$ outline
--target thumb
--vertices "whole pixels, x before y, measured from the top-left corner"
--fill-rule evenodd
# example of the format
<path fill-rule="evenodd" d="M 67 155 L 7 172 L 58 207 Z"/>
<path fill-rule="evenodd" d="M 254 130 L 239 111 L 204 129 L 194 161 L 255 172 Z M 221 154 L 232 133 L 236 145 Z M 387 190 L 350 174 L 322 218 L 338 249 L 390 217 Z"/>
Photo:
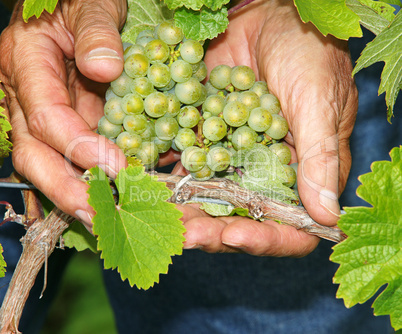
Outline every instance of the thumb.
<path fill-rule="evenodd" d="M 91 0 L 76 2 L 80 8 L 75 11 L 70 8 L 69 13 L 70 26 L 75 40 L 75 56 L 77 66 L 81 73 L 90 79 L 99 82 L 109 82 L 114 80 L 122 73 L 124 64 L 123 57 L 123 49 L 119 31 L 125 21 L 127 10 L 127 6 L 126 1 L 120 0 Z"/>

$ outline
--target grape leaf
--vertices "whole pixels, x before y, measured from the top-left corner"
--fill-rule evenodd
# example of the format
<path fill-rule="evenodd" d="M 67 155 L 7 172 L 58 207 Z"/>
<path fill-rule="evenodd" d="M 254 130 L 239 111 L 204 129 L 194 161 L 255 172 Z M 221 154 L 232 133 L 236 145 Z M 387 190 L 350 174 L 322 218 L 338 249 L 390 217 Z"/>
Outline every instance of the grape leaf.
<path fill-rule="evenodd" d="M 225 31 L 229 23 L 227 15 L 227 11 L 226 7 L 222 7 L 220 10 L 214 11 L 207 8 L 204 8 L 199 11 L 195 11 L 183 7 L 176 10 L 174 17 L 176 25 L 182 29 L 185 36 L 189 39 L 200 40 L 213 39 L 220 33 Z"/>
<path fill-rule="evenodd" d="M 71 248 L 76 248 L 77 251 L 82 251 L 88 249 L 97 254 L 97 241 L 95 237 L 85 228 L 83 224 L 77 221 L 75 221 L 63 232 L 64 246 Z"/>
<path fill-rule="evenodd" d="M 165 0 L 165 2 L 169 8 L 169 9 L 173 10 L 184 6 L 185 7 L 189 9 L 196 10 L 194 11 L 201 9 L 203 5 L 204 6 L 209 8 L 215 11 L 219 9 L 224 5 L 228 3 L 231 0 L 193 0 L 189 1 L 179 0 Z"/>
<path fill-rule="evenodd" d="M 357 190 L 357 195 L 372 205 L 372 207 L 363 207 L 345 208 L 346 214 L 341 216 L 338 225 L 348 237 L 345 241 L 335 246 L 330 259 L 340 265 L 334 277 L 334 283 L 340 284 L 337 293 L 337 298 L 343 298 L 346 306 L 351 307 L 358 303 L 363 303 L 373 296 L 380 287 L 387 284 L 386 288 L 373 304 L 374 314 L 379 315 L 390 314 L 391 322 L 395 329 L 402 328 L 402 252 L 401 248 L 402 244 L 402 146 L 393 149 L 390 154 L 392 161 L 377 161 L 372 164 L 372 172 L 359 177 L 361 184 Z"/>
<path fill-rule="evenodd" d="M 363 68 L 367 67 L 377 62 L 383 61 L 385 64 L 381 76 L 381 81 L 378 92 L 379 95 L 386 92 L 386 103 L 388 108 L 387 115 L 388 121 L 391 121 L 393 114 L 393 108 L 400 89 L 402 84 L 402 11 L 399 11 L 390 25 L 375 37 L 373 41 L 367 44 L 358 60 L 352 73 L 355 74 Z"/>
<path fill-rule="evenodd" d="M 250 218 L 254 219 L 253 218 L 249 213 L 248 209 L 237 207 L 232 206 L 234 205 L 229 204 L 229 205 L 206 202 L 203 202 L 200 208 L 210 215 L 213 216 L 217 217 L 228 216 L 232 216 L 236 215 Z"/>
<path fill-rule="evenodd" d="M 8 156 L 11 151 L 12 143 L 8 140 L 9 138 L 7 132 L 11 130 L 11 126 L 8 120 L 4 114 L 3 115 L 4 108 L 3 109 L 0 105 L 0 158 L 8 157 Z M 4 92 L 0 89 L 0 100 L 2 100 L 5 96 Z"/>
<path fill-rule="evenodd" d="M 58 0 L 25 0 L 23 4 L 23 18 L 26 23 L 30 17 L 34 16 L 38 19 L 44 10 L 45 10 L 51 14 L 53 13 L 58 2 Z"/>
<path fill-rule="evenodd" d="M 98 236 L 98 248 L 104 261 L 105 268 L 117 268 L 123 281 L 127 278 L 131 286 L 135 285 L 139 288 L 147 289 L 159 281 L 159 274 L 166 273 L 171 262 L 171 256 L 182 253 L 184 227 L 179 219 L 183 215 L 173 204 L 166 201 L 173 193 L 167 188 L 165 183 L 157 181 L 157 177 L 146 174 L 143 167 L 130 166 L 120 171 L 115 181 L 119 196 L 118 204 L 116 206 L 108 180 L 104 172 L 97 167 L 90 170 L 94 177 L 88 182 L 90 186 L 88 192 L 90 196 L 88 201 L 97 213 L 93 219 L 93 233 Z"/>
<path fill-rule="evenodd" d="M 139 32 L 149 29 L 153 29 L 158 24 L 165 20 L 171 19 L 173 16 L 173 11 L 169 10 L 164 2 L 159 0 L 150 0 L 146 1 L 138 0 L 128 0 L 128 10 L 126 23 L 121 34 L 122 40 L 124 42 L 134 43 Z"/>
<path fill-rule="evenodd" d="M 0 246 L 0 278 L 5 276 L 6 268 L 6 262 L 4 260 L 3 253 L 3 249 L 1 243 Z"/>
<path fill-rule="evenodd" d="M 326 0 L 293 0 L 298 10 L 301 19 L 306 23 L 311 21 L 319 30 L 324 36 L 331 34 L 340 39 L 347 39 L 350 37 L 362 37 L 362 31 L 359 22 L 359 16 L 347 7 L 344 0 L 334 0 L 330 1 Z"/>

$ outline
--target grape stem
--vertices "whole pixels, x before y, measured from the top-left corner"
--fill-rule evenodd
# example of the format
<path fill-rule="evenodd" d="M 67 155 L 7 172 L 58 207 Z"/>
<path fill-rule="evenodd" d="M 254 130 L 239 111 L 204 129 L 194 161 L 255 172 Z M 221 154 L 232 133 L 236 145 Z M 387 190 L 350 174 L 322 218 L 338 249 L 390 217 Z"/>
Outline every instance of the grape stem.
<path fill-rule="evenodd" d="M 228 10 L 228 16 L 229 16 L 238 10 L 247 5 L 253 2 L 255 0 L 245 0 L 243 1 L 242 1 Z"/>

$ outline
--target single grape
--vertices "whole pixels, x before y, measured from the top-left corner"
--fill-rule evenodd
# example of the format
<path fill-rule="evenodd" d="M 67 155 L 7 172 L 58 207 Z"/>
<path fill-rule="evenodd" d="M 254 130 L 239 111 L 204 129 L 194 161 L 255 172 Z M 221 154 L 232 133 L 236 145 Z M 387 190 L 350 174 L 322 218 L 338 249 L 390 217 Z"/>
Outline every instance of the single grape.
<path fill-rule="evenodd" d="M 208 139 L 213 142 L 215 142 L 219 141 L 225 137 L 227 133 L 227 126 L 225 122 L 222 118 L 216 116 L 212 116 L 204 121 L 202 128 L 203 135 Z"/>
<path fill-rule="evenodd" d="M 158 87 L 158 90 L 161 91 L 165 92 L 169 92 L 173 90 L 176 84 L 176 82 L 175 81 L 171 79 L 167 85 L 163 87 Z"/>
<path fill-rule="evenodd" d="M 225 98 L 226 103 L 237 101 L 239 99 L 240 93 L 238 92 L 231 92 L 233 93 L 229 93 Z"/>
<path fill-rule="evenodd" d="M 258 132 L 263 132 L 265 131 L 271 126 L 272 122 L 272 117 L 271 113 L 267 110 L 261 107 L 257 107 L 259 108 L 254 108 L 250 113 L 248 121 L 248 126 L 252 129 Z"/>
<path fill-rule="evenodd" d="M 130 92 L 130 86 L 133 80 L 130 76 L 129 76 L 123 71 L 121 75 L 116 79 L 110 83 L 110 85 L 114 93 L 119 96 L 122 97 L 128 93 Z"/>
<path fill-rule="evenodd" d="M 295 169 L 291 166 L 286 164 L 287 165 L 283 165 L 284 170 L 285 170 L 287 178 L 287 181 L 283 183 L 284 185 L 288 187 L 292 187 L 294 186 L 296 182 L 297 176 Z"/>
<path fill-rule="evenodd" d="M 141 114 L 139 115 L 127 115 L 124 119 L 123 126 L 125 130 L 131 133 L 140 134 L 144 132 L 146 130 L 147 126 L 147 120 L 145 116 Z"/>
<path fill-rule="evenodd" d="M 126 115 L 122 108 L 121 107 L 121 103 L 122 99 L 119 97 L 115 97 L 111 98 L 105 103 L 104 108 L 104 114 L 108 121 L 114 124 L 119 125 L 123 124 L 123 121 Z"/>
<path fill-rule="evenodd" d="M 141 77 L 139 78 L 135 78 L 130 87 L 130 89 L 133 93 L 137 93 L 143 98 L 144 98 L 155 91 L 154 87 L 150 80 L 146 77 Z"/>
<path fill-rule="evenodd" d="M 151 29 L 147 29 L 140 31 L 137 36 L 137 39 L 144 37 L 152 37 L 153 39 L 154 35 L 154 31 Z"/>
<path fill-rule="evenodd" d="M 250 91 L 252 91 L 254 92 L 260 97 L 265 94 L 267 94 L 269 93 L 267 85 L 268 84 L 264 81 L 256 81 L 250 89 Z"/>
<path fill-rule="evenodd" d="M 135 45 L 141 45 L 139 46 L 145 47 L 147 43 L 148 43 L 154 39 L 154 34 L 152 30 L 143 30 L 145 31 L 141 31 L 137 36 Z"/>
<path fill-rule="evenodd" d="M 202 106 L 202 110 L 204 114 L 204 116 L 206 112 L 208 112 L 212 114 L 210 115 L 217 116 L 224 111 L 223 110 L 226 104 L 225 98 L 219 95 L 209 95 L 206 99 Z"/>
<path fill-rule="evenodd" d="M 187 62 L 181 59 L 178 59 L 171 64 L 170 69 L 171 76 L 173 80 L 180 83 L 189 80 L 192 76 L 193 74 L 191 65 Z"/>
<path fill-rule="evenodd" d="M 239 127 L 243 125 L 247 122 L 249 115 L 249 111 L 247 107 L 242 103 L 237 101 L 233 102 L 231 102 L 225 105 L 223 112 L 223 117 L 226 123 L 231 126 L 235 127 Z"/>
<path fill-rule="evenodd" d="M 107 138 L 115 138 L 119 135 L 122 130 L 122 126 L 114 124 L 108 121 L 104 115 L 99 121 L 98 124 L 98 131 L 99 133 Z"/>
<path fill-rule="evenodd" d="M 172 140 L 177 134 L 179 130 L 179 126 L 175 118 L 167 116 L 165 116 L 158 118 L 155 122 L 155 130 L 157 137 L 163 140 Z"/>
<path fill-rule="evenodd" d="M 269 129 L 265 131 L 266 134 L 272 138 L 276 140 L 283 139 L 281 138 L 285 137 L 289 129 L 288 124 L 285 118 L 277 114 L 272 114 L 272 123 Z"/>
<path fill-rule="evenodd" d="M 144 77 L 147 74 L 150 64 L 149 60 L 145 55 L 141 54 L 134 54 L 130 56 L 129 56 L 124 63 L 124 69 L 128 76 L 132 78 Z"/>
<path fill-rule="evenodd" d="M 184 151 L 186 148 L 194 145 L 196 141 L 196 135 L 192 129 L 188 128 L 181 128 L 174 139 L 174 142 L 176 146 L 180 151 Z"/>
<path fill-rule="evenodd" d="M 200 84 L 201 92 L 199 99 L 195 102 L 191 104 L 191 106 L 198 107 L 202 105 L 205 101 L 207 97 L 207 90 L 204 85 Z"/>
<path fill-rule="evenodd" d="M 230 66 L 226 65 L 219 65 L 215 67 L 214 67 L 211 72 L 210 74 L 209 81 L 216 89 L 224 89 L 231 84 L 231 75 L 232 69 Z"/>
<path fill-rule="evenodd" d="M 170 69 L 167 65 L 160 63 L 155 63 L 149 67 L 147 74 L 148 78 L 155 87 L 160 88 L 165 86 L 168 85 L 171 79 Z"/>
<path fill-rule="evenodd" d="M 180 54 L 183 60 L 184 60 L 191 64 L 197 63 L 201 61 L 204 55 L 204 50 L 202 45 L 197 41 L 189 39 L 183 42 L 180 47 Z"/>
<path fill-rule="evenodd" d="M 198 147 L 194 146 L 190 146 L 185 149 L 182 153 L 181 158 L 181 162 L 184 167 L 185 168 L 190 172 L 196 172 L 202 169 L 206 164 L 207 156 L 206 157 L 206 152 L 202 149 Z"/>
<path fill-rule="evenodd" d="M 161 117 L 166 114 L 166 113 L 168 109 L 168 101 L 167 96 L 162 93 L 157 91 L 153 93 L 152 93 L 145 98 L 144 102 L 144 106 L 146 114 L 152 117 L 156 118 Z"/>
<path fill-rule="evenodd" d="M 231 159 L 231 155 L 229 151 L 225 148 L 223 147 L 215 147 L 211 149 L 210 149 L 207 155 L 207 164 L 210 169 L 216 172 L 223 171 L 227 169 L 229 167 Z"/>
<path fill-rule="evenodd" d="M 156 136 L 153 140 L 153 143 L 157 146 L 158 150 L 158 153 L 161 154 L 166 152 L 170 149 L 172 144 L 172 140 L 163 140 L 157 137 Z"/>
<path fill-rule="evenodd" d="M 279 113 L 281 108 L 279 100 L 273 95 L 268 93 L 261 96 L 260 99 L 261 107 L 265 108 L 266 109 L 272 114 L 277 114 Z"/>
<path fill-rule="evenodd" d="M 155 167 L 159 159 L 159 154 L 157 146 L 152 142 L 143 142 L 141 146 L 135 155 L 137 158 L 141 160 L 141 161 L 147 169 L 151 169 L 151 168 Z"/>
<path fill-rule="evenodd" d="M 153 140 L 156 136 L 155 128 L 155 124 L 153 120 L 148 120 L 147 122 L 145 131 L 140 134 L 141 137 L 143 141 L 153 141 Z"/>
<path fill-rule="evenodd" d="M 169 116 L 174 117 L 178 115 L 180 111 L 181 105 L 180 101 L 179 100 L 174 93 L 166 93 L 166 92 L 164 93 L 167 98 L 168 102 L 168 109 L 165 115 L 165 116 Z"/>
<path fill-rule="evenodd" d="M 121 103 L 121 107 L 123 111 L 127 114 L 139 114 L 143 112 L 144 110 L 144 103 L 142 98 L 139 94 L 135 93 L 129 93 L 122 98 Z"/>
<path fill-rule="evenodd" d="M 260 107 L 260 99 L 258 95 L 254 92 L 250 91 L 244 91 L 240 93 L 238 97 L 238 101 L 244 104 L 248 109 L 250 111 L 255 108 Z"/>
<path fill-rule="evenodd" d="M 208 112 L 203 112 L 202 116 L 204 119 L 204 120 L 209 118 L 212 117 L 212 116 L 211 112 L 210 112 L 206 111 Z"/>
<path fill-rule="evenodd" d="M 168 20 L 163 22 L 157 27 L 156 31 L 159 38 L 160 39 L 169 45 L 174 45 L 180 43 L 184 37 L 184 35 L 181 29 L 181 28 L 175 26 L 174 21 L 172 20 Z"/>
<path fill-rule="evenodd" d="M 212 85 L 209 80 L 205 83 L 205 86 L 207 90 L 207 94 L 208 96 L 211 95 L 215 95 L 222 91 L 220 90 L 219 90 Z"/>
<path fill-rule="evenodd" d="M 180 113 L 177 115 L 177 119 L 180 126 L 186 128 L 192 128 L 197 125 L 201 117 L 199 112 L 198 109 L 192 106 L 185 106 L 180 109 Z"/>
<path fill-rule="evenodd" d="M 125 131 L 120 133 L 116 139 L 116 143 L 123 151 L 126 155 L 133 155 L 137 152 L 140 147 L 142 143 L 142 139 L 140 135 Z"/>
<path fill-rule="evenodd" d="M 191 175 L 193 178 L 199 181 L 206 181 L 214 177 L 215 173 L 214 171 L 210 169 L 206 164 L 202 169 L 196 172 L 192 172 Z"/>
<path fill-rule="evenodd" d="M 269 146 L 269 149 L 278 156 L 279 159 L 282 164 L 286 165 L 290 162 L 291 158 L 291 152 L 290 148 L 286 145 L 282 143 L 276 143 Z"/>
<path fill-rule="evenodd" d="M 240 127 L 234 131 L 231 142 L 236 150 L 248 149 L 253 147 L 256 142 L 258 135 L 256 132 L 249 127 L 245 125 L 241 127 Z"/>
<path fill-rule="evenodd" d="M 207 74 L 207 67 L 204 61 L 200 61 L 199 63 L 199 67 L 197 71 L 195 72 L 193 72 L 193 77 L 197 79 L 197 80 L 201 82 L 202 81 L 206 78 Z"/>
<path fill-rule="evenodd" d="M 105 99 L 107 102 L 110 98 L 115 97 L 120 97 L 114 93 L 111 87 L 112 86 L 109 86 L 105 93 Z"/>
<path fill-rule="evenodd" d="M 158 62 L 163 63 L 168 59 L 170 52 L 169 46 L 163 41 L 159 39 L 154 39 L 146 44 L 145 49 L 145 54 L 148 58 L 151 63 L 153 64 Z"/>
<path fill-rule="evenodd" d="M 134 54 L 145 54 L 145 50 L 143 46 L 136 44 L 130 46 L 124 50 L 124 61 L 130 56 Z"/>
<path fill-rule="evenodd" d="M 253 71 L 250 67 L 242 65 L 238 66 L 236 66 L 232 69 L 230 78 L 232 85 L 236 88 L 240 90 L 246 90 L 252 87 L 255 82 L 255 75 Z"/>
<path fill-rule="evenodd" d="M 175 93 L 178 98 L 182 103 L 186 104 L 190 104 L 194 103 L 200 98 L 202 91 L 201 84 L 198 80 L 194 78 L 191 78 L 185 82 L 181 83 L 177 83 L 175 87 Z"/>

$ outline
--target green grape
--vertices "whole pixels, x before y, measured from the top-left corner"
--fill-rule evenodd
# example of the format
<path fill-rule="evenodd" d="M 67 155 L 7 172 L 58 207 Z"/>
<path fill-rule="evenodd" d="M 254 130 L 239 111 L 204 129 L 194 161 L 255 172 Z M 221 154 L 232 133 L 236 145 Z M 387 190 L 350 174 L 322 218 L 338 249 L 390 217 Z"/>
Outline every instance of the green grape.
<path fill-rule="evenodd" d="M 181 157 L 181 162 L 184 167 L 185 168 L 190 172 L 196 172 L 202 169 L 206 164 L 207 156 L 206 157 L 206 152 L 202 149 L 198 147 L 194 146 L 189 146 L 191 147 L 188 147 L 182 152 Z"/>
<path fill-rule="evenodd" d="M 267 94 L 269 93 L 267 85 L 268 84 L 264 81 L 256 81 L 250 89 L 250 91 L 252 91 L 254 92 L 260 97 L 265 94 Z"/>
<path fill-rule="evenodd" d="M 245 125 L 235 130 L 232 136 L 232 140 L 233 147 L 237 150 L 248 149 L 253 147 L 256 142 L 258 135 L 256 132 L 249 127 Z"/>
<path fill-rule="evenodd" d="M 156 166 L 157 163 L 159 159 L 159 154 L 157 146 L 152 142 L 143 142 L 141 146 L 135 155 L 144 165 L 146 169 L 151 169 Z"/>
<path fill-rule="evenodd" d="M 207 90 L 207 94 L 208 96 L 211 95 L 215 95 L 219 93 L 220 91 L 221 93 L 221 91 L 214 87 L 210 82 L 211 81 L 207 81 L 205 84 L 205 86 Z"/>
<path fill-rule="evenodd" d="M 143 112 L 144 110 L 144 103 L 142 98 L 139 94 L 135 93 L 129 93 L 122 98 L 121 103 L 121 107 L 123 111 L 127 114 L 139 114 Z"/>
<path fill-rule="evenodd" d="M 204 85 L 200 84 L 201 92 L 199 99 L 195 102 L 191 104 L 191 106 L 198 107 L 202 105 L 205 101 L 207 97 L 207 90 Z"/>
<path fill-rule="evenodd" d="M 210 149 L 207 155 L 207 164 L 210 169 L 216 172 L 223 171 L 227 169 L 229 167 L 231 159 L 231 155 L 229 151 L 225 148 L 223 147 L 215 147 L 211 149 Z"/>
<path fill-rule="evenodd" d="M 287 181 L 283 183 L 285 186 L 289 187 L 293 187 L 296 183 L 297 175 L 295 169 L 290 165 L 286 165 L 288 164 L 284 165 L 283 166 L 283 167 L 286 173 L 287 179 Z"/>
<path fill-rule="evenodd" d="M 226 65 L 219 65 L 212 69 L 212 70 L 210 74 L 209 80 L 212 85 L 217 89 L 224 89 L 231 84 L 231 75 L 232 69 L 230 66 Z"/>
<path fill-rule="evenodd" d="M 160 62 L 160 63 L 164 63 L 169 57 L 170 51 L 169 46 L 163 41 L 159 39 L 154 39 L 146 44 L 145 49 L 145 54 L 148 58 L 149 60 L 152 64 Z"/>
<path fill-rule="evenodd" d="M 242 65 L 238 66 L 235 66 L 232 70 L 230 78 L 232 85 L 236 88 L 240 90 L 246 90 L 252 87 L 255 82 L 255 75 L 253 71 L 250 67 Z"/>
<path fill-rule="evenodd" d="M 110 138 L 115 138 L 120 134 L 122 130 L 122 126 L 114 124 L 108 121 L 104 115 L 99 121 L 98 124 L 98 131 L 99 133 L 107 138 L 112 139 Z"/>
<path fill-rule="evenodd" d="M 186 148 L 194 145 L 196 141 L 196 135 L 194 131 L 192 129 L 188 128 L 181 128 L 174 139 L 174 142 L 176 146 L 180 151 L 184 151 Z"/>
<path fill-rule="evenodd" d="M 170 149 L 172 144 L 172 140 L 163 140 L 157 137 L 156 136 L 153 140 L 153 143 L 157 146 L 158 150 L 158 153 L 161 154 L 166 152 Z"/>
<path fill-rule="evenodd" d="M 156 136 L 155 128 L 155 124 L 153 120 L 148 120 L 147 122 L 145 131 L 140 134 L 141 137 L 143 141 L 152 141 Z"/>
<path fill-rule="evenodd" d="M 119 97 L 115 97 L 111 98 L 105 103 L 104 108 L 104 114 L 108 121 L 114 124 L 119 125 L 123 124 L 123 121 L 126 115 L 122 108 L 121 107 L 121 103 L 122 99 Z"/>
<path fill-rule="evenodd" d="M 202 91 L 201 87 L 201 83 L 196 79 L 195 78 L 191 78 L 185 82 L 181 83 L 177 83 L 175 87 L 175 93 L 178 98 L 182 103 L 186 104 L 190 104 L 194 103 L 200 98 Z"/>
<path fill-rule="evenodd" d="M 248 109 L 250 111 L 255 108 L 260 107 L 260 99 L 258 95 L 254 92 L 250 91 L 244 91 L 240 93 L 238 97 L 238 101 L 244 104 Z"/>
<path fill-rule="evenodd" d="M 159 38 L 160 39 L 169 45 L 174 45 L 179 43 L 183 40 L 184 36 L 183 32 L 182 31 L 179 27 L 176 27 L 173 20 L 168 20 L 163 22 L 157 27 L 156 31 Z"/>
<path fill-rule="evenodd" d="M 197 71 L 195 72 L 193 72 L 193 77 L 197 79 L 197 80 L 201 82 L 202 81 L 207 77 L 207 67 L 204 61 L 200 61 L 199 63 L 200 65 Z"/>
<path fill-rule="evenodd" d="M 169 116 L 174 117 L 178 115 L 180 111 L 181 105 L 180 101 L 179 100 L 174 93 L 165 93 L 166 98 L 167 96 L 168 104 L 168 109 L 165 115 L 165 116 Z"/>
<path fill-rule="evenodd" d="M 125 131 L 120 133 L 116 139 L 116 143 L 123 151 L 126 155 L 133 155 L 137 152 L 140 147 L 142 143 L 142 138 L 137 134 L 132 133 Z"/>
<path fill-rule="evenodd" d="M 279 113 L 281 108 L 279 100 L 273 95 L 268 93 L 261 96 L 260 99 L 261 107 L 265 108 L 266 109 L 272 114 L 277 114 Z"/>
<path fill-rule="evenodd" d="M 116 95 L 122 97 L 128 93 L 130 92 L 130 86 L 133 80 L 130 76 L 129 76 L 123 71 L 121 75 L 116 79 L 110 83 L 111 88 Z"/>
<path fill-rule="evenodd" d="M 183 42 L 180 47 L 180 54 L 183 60 L 187 61 L 188 63 L 193 64 L 197 63 L 201 61 L 204 55 L 204 51 L 203 47 L 198 41 L 192 40 L 191 41 L 190 39 Z"/>
<path fill-rule="evenodd" d="M 143 46 L 136 44 L 130 46 L 124 50 L 124 61 L 130 56 L 134 54 L 145 54 L 145 50 Z"/>
<path fill-rule="evenodd" d="M 193 178 L 199 181 L 206 181 L 214 177 L 215 173 L 214 171 L 210 169 L 206 164 L 202 169 L 196 172 L 192 172 L 191 175 Z"/>
<path fill-rule="evenodd" d="M 246 124 L 247 120 L 249 116 L 249 111 L 247 107 L 242 103 L 237 101 L 233 102 L 231 102 L 227 104 L 224 108 L 223 113 L 223 117 L 226 123 L 231 126 L 235 127 L 239 127 L 245 124 Z"/>
<path fill-rule="evenodd" d="M 191 65 L 187 62 L 181 59 L 178 59 L 171 64 L 170 69 L 171 76 L 174 81 L 179 82 L 179 83 L 184 82 L 191 78 L 193 74 Z"/>
<path fill-rule="evenodd" d="M 225 98 L 219 95 L 209 95 L 206 99 L 202 106 L 202 110 L 204 113 L 208 112 L 212 114 L 210 115 L 217 116 L 224 111 L 223 110 L 226 104 Z"/>
<path fill-rule="evenodd" d="M 131 133 L 140 134 L 144 132 L 146 130 L 147 126 L 147 120 L 145 116 L 141 114 L 139 115 L 127 115 L 124 119 L 123 126 L 125 130 Z"/>
<path fill-rule="evenodd" d="M 209 118 L 212 117 L 212 116 L 211 112 L 210 112 L 206 111 L 208 112 L 203 112 L 202 117 L 203 115 L 204 120 Z"/>
<path fill-rule="evenodd" d="M 130 87 L 130 89 L 133 93 L 137 93 L 143 98 L 144 98 L 155 91 L 154 87 L 150 80 L 146 77 L 141 77 L 139 78 L 135 78 Z"/>
<path fill-rule="evenodd" d="M 154 39 L 154 34 L 152 30 L 142 30 L 137 36 L 135 45 L 141 45 L 139 46 L 145 47 L 147 43 L 148 43 Z"/>
<path fill-rule="evenodd" d="M 161 117 L 166 114 L 166 113 L 168 109 L 168 101 L 167 97 L 162 93 L 157 91 L 153 93 L 152 93 L 145 98 L 144 102 L 144 106 L 146 114 L 152 117 L 156 118 Z"/>
<path fill-rule="evenodd" d="M 105 93 L 105 99 L 107 102 L 110 98 L 115 97 L 120 97 L 114 93 L 111 87 L 112 86 L 109 86 Z"/>
<path fill-rule="evenodd" d="M 180 109 L 180 113 L 177 116 L 177 120 L 180 126 L 186 128 L 192 128 L 197 125 L 201 117 L 199 112 L 197 108 L 192 106 L 185 106 Z"/>
<path fill-rule="evenodd" d="M 289 129 L 288 124 L 285 118 L 277 114 L 272 114 L 272 123 L 269 129 L 265 131 L 266 134 L 272 138 L 276 140 L 283 139 L 281 138 L 285 137 Z"/>
<path fill-rule="evenodd" d="M 166 86 L 162 87 L 158 87 L 159 92 L 160 91 L 164 91 L 163 92 L 167 91 L 167 92 L 172 90 L 172 88 L 173 90 L 176 83 L 174 80 L 170 79 L 169 83 Z"/>
<path fill-rule="evenodd" d="M 138 33 L 137 38 L 138 39 L 144 37 L 154 37 L 154 31 L 151 29 L 145 29 L 147 30 L 143 30 Z"/>
<path fill-rule="evenodd" d="M 213 142 L 215 142 L 219 141 L 226 136 L 227 132 L 227 126 L 225 122 L 222 118 L 216 116 L 212 116 L 204 121 L 202 128 L 203 135 L 208 139 Z"/>
<path fill-rule="evenodd" d="M 168 66 L 164 64 L 160 63 L 155 63 L 149 67 L 147 74 L 148 78 L 154 86 L 158 88 L 166 86 L 170 82 L 171 78 L 170 70 Z"/>
<path fill-rule="evenodd" d="M 289 164 L 289 163 L 291 159 L 291 152 L 290 148 L 286 145 L 282 143 L 277 143 L 270 145 L 269 148 L 271 151 L 277 155 L 281 163 L 285 165 Z"/>
<path fill-rule="evenodd" d="M 250 113 L 248 121 L 248 126 L 252 129 L 258 132 L 263 132 L 265 131 L 271 126 L 272 122 L 272 117 L 271 113 L 267 110 L 261 107 L 257 107 L 259 108 L 254 108 Z"/>
<path fill-rule="evenodd" d="M 239 99 L 240 93 L 238 92 L 231 92 L 233 93 L 229 93 L 225 98 L 226 103 L 237 101 Z"/>
<path fill-rule="evenodd" d="M 175 118 L 167 116 L 165 116 L 158 118 L 155 122 L 155 130 L 157 137 L 163 140 L 172 140 L 177 134 L 179 130 L 179 126 Z"/>
<path fill-rule="evenodd" d="M 134 54 L 130 56 L 129 56 L 124 63 L 124 69 L 128 76 L 132 78 L 137 78 L 146 76 L 148 69 L 150 65 L 148 58 L 144 55 L 142 54 Z"/>

